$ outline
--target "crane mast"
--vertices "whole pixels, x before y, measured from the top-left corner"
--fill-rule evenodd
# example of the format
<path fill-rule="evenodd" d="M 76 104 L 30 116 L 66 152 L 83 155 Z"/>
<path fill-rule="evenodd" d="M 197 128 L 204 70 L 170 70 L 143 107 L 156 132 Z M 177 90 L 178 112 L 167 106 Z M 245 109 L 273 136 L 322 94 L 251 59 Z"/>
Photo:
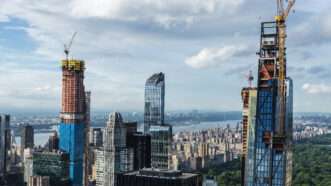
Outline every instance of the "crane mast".
<path fill-rule="evenodd" d="M 288 5 L 286 9 L 284 9 L 284 1 L 282 0 L 277 0 L 277 15 L 275 18 L 278 31 L 278 47 L 279 51 L 278 58 L 278 79 L 279 87 L 278 91 L 279 101 L 279 124 L 277 129 L 278 135 L 283 136 L 284 136 L 285 124 L 286 102 L 286 87 L 285 83 L 286 75 L 286 46 L 285 48 L 286 42 L 286 21 L 289 14 L 291 10 L 295 3 L 295 0 L 290 0 L 288 1 Z"/>

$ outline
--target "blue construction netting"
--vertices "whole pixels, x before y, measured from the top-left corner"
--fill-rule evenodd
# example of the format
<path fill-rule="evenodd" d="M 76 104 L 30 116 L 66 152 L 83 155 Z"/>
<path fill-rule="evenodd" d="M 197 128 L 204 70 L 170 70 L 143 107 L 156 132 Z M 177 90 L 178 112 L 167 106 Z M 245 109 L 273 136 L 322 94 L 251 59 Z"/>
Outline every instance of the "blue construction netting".
<path fill-rule="evenodd" d="M 84 129 L 85 125 L 83 123 L 79 124 L 65 123 L 61 123 L 59 127 L 60 141 L 60 149 L 64 151 L 69 153 L 70 157 L 69 175 L 73 186 L 78 186 L 82 185 L 83 169 L 83 157 L 85 140 L 84 133 Z"/>

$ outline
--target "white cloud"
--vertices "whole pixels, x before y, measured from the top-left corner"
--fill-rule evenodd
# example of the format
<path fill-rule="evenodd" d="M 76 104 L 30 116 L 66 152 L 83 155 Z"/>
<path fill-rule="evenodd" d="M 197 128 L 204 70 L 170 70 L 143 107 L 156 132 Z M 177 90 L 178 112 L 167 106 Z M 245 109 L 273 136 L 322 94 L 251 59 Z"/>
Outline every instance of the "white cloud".
<path fill-rule="evenodd" d="M 202 49 L 199 53 L 190 57 L 185 60 L 185 63 L 190 66 L 197 69 L 205 68 L 214 67 L 221 65 L 221 64 L 231 62 L 231 60 L 235 57 L 239 56 L 244 53 L 247 49 L 247 47 L 241 46 L 223 46 L 225 47 L 217 48 L 206 48 Z"/>
<path fill-rule="evenodd" d="M 9 25 L 21 30 L 12 30 L 13 38 L 17 38 L 12 45 L 28 46 L 25 54 L 20 51 L 7 52 L 0 47 L 3 54 L 0 69 L 2 76 L 8 78 L 0 78 L 0 85 L 5 88 L 0 90 L 0 105 L 35 107 L 40 105 L 60 107 L 60 91 L 61 75 L 58 62 L 63 56 L 63 43 L 68 41 L 74 31 L 78 31 L 71 53 L 73 57 L 81 58 L 87 61 L 86 85 L 87 89 L 92 90 L 93 98 L 92 104 L 97 108 L 122 108 L 143 109 L 143 88 L 145 79 L 154 72 L 162 71 L 167 74 L 168 90 L 167 96 L 175 91 L 177 95 L 168 101 L 172 103 L 177 103 L 185 93 L 178 93 L 178 70 L 188 74 L 187 81 L 204 75 L 204 79 L 199 78 L 193 85 L 180 85 L 184 89 L 188 88 L 192 90 L 219 76 L 205 71 L 193 71 L 185 66 L 185 63 L 178 64 L 176 61 L 196 53 L 185 61 L 189 65 L 195 68 L 215 67 L 234 60 L 239 61 L 235 64 L 241 67 L 245 64 L 256 64 L 256 58 L 252 56 L 248 59 L 241 57 L 248 52 L 253 55 L 257 47 L 252 47 L 251 52 L 237 45 L 249 45 L 258 43 L 259 22 L 272 19 L 275 2 L 261 4 L 262 0 L 93 0 L 43 0 L 0 0 L 0 21 L 12 21 Z M 330 24 L 322 25 L 321 21 L 300 16 L 300 20 L 308 24 L 295 32 L 290 32 L 295 25 L 289 25 L 289 40 L 293 40 L 294 36 L 310 30 L 307 28 L 324 28 L 317 29 L 315 37 L 300 37 L 299 40 L 318 40 L 321 32 L 327 37 L 330 32 Z M 206 91 L 201 91 L 185 102 L 182 107 L 191 109 L 193 101 L 197 106 L 205 104 L 207 109 L 210 102 L 198 99 L 199 95 L 203 95 Z M 223 86 L 227 86 L 231 95 L 242 85 L 238 83 L 221 82 Z M 217 48 L 205 48 L 209 46 L 217 46 L 219 41 L 232 46 Z M 221 70 L 228 71 L 238 67 L 229 65 Z M 296 15 L 300 15 L 301 11 L 290 17 L 297 25 Z M 230 106 L 240 98 L 232 101 L 226 100 Z M 319 55 L 327 60 L 328 55 L 324 53 Z M 22 36 L 29 36 L 25 41 L 19 40 Z M 14 68 L 4 68 L 4 64 L 14 66 Z M 302 2 L 305 10 L 312 9 Z M 240 38 L 235 39 L 233 34 L 238 34 Z M 319 4 L 324 0 L 319 0 L 315 4 Z M 295 57 L 290 61 L 299 61 Z M 313 14 L 321 14 L 320 10 Z M 179 104 L 173 104 L 174 109 Z M 194 53 L 204 48 L 201 52 Z M 18 38 L 15 34 L 20 34 Z"/>
<path fill-rule="evenodd" d="M 330 20 L 331 18 L 331 14 L 329 11 L 328 14 L 324 15 L 323 16 L 322 20 L 322 24 L 321 28 L 322 26 L 321 32 L 323 36 L 329 39 L 331 38 L 331 24 Z"/>
<path fill-rule="evenodd" d="M 316 94 L 327 93 L 331 93 L 331 86 L 330 86 L 323 84 L 311 84 L 307 83 L 303 85 L 302 88 L 306 93 L 311 94 Z"/>
<path fill-rule="evenodd" d="M 1 15 L 0 13 L 0 23 L 3 22 L 8 22 L 9 20 L 8 16 L 4 15 Z"/>
<path fill-rule="evenodd" d="M 224 14 L 233 13 L 245 0 L 234 0 L 230 1 L 224 0 L 192 0 L 188 1 L 168 0 L 167 1 L 161 0 L 141 0 L 137 1 L 133 0 L 100 0 L 96 1 L 84 0 L 73 0 L 71 3 L 72 15 L 76 17 L 84 17 L 82 18 L 94 17 L 106 19 L 133 21 L 140 21 L 155 22 L 167 28 L 173 25 L 180 23 L 190 24 L 195 17 L 202 16 L 220 11 Z"/>

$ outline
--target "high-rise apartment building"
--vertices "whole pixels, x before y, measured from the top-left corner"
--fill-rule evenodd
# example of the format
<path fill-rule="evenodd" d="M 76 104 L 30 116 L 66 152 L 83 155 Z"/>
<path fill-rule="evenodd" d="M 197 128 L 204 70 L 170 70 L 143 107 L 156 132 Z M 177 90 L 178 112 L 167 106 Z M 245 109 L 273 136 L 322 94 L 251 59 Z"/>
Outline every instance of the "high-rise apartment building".
<path fill-rule="evenodd" d="M 95 162 L 92 175 L 96 181 L 96 186 L 104 186 L 105 178 L 105 152 L 103 148 L 99 147 L 94 149 L 95 155 Z"/>
<path fill-rule="evenodd" d="M 157 73 L 148 78 L 145 85 L 145 101 L 144 122 L 144 131 L 145 133 L 149 133 L 149 129 L 151 125 L 159 125 L 164 123 L 164 108 L 165 86 L 165 77 L 163 73 Z"/>
<path fill-rule="evenodd" d="M 10 149 L 10 137 L 11 139 L 10 132 L 10 115 L 0 114 L 0 180 L 2 177 L 3 179 L 6 174 L 8 167 L 9 163 L 8 161 L 9 157 L 8 156 L 8 152 Z"/>
<path fill-rule="evenodd" d="M 289 78 L 283 81 L 281 77 L 286 76 L 286 65 L 280 66 L 279 56 L 285 57 L 285 50 L 281 53 L 279 45 L 280 39 L 285 39 L 280 37 L 278 22 L 264 22 L 261 26 L 261 41 L 258 77 L 257 95 L 255 128 L 254 135 L 254 143 L 248 143 L 248 154 L 251 148 L 254 152 L 251 157 L 247 157 L 246 169 L 252 170 L 252 175 L 245 175 L 245 185 L 252 186 L 287 186 L 291 185 L 292 175 L 292 102 L 292 80 Z M 281 72 L 285 74 L 279 74 Z"/>
<path fill-rule="evenodd" d="M 60 139 L 60 149 L 64 151 L 69 153 L 70 159 L 70 178 L 73 186 L 81 186 L 83 182 L 83 158 L 85 143 L 86 108 L 86 104 L 84 82 L 84 69 L 85 71 L 84 61 L 76 60 L 62 60 L 62 70 L 63 74 L 62 81 L 62 109 L 60 115 L 61 122 L 59 127 Z"/>
<path fill-rule="evenodd" d="M 162 124 L 164 125 L 151 125 L 150 129 L 151 139 L 151 164 L 152 168 L 165 169 L 170 169 L 171 167 L 171 155 L 172 135 L 172 126 L 167 124 Z"/>
<path fill-rule="evenodd" d="M 115 177 L 118 173 L 133 170 L 133 150 L 127 148 L 126 143 L 127 133 L 125 125 L 124 125 L 122 117 L 120 113 L 115 112 L 111 114 L 105 128 L 104 133 L 104 152 L 105 160 L 104 181 L 104 185 L 111 186 L 117 186 Z"/>
<path fill-rule="evenodd" d="M 23 153 L 25 148 L 33 148 L 34 146 L 34 131 L 33 126 L 29 125 L 26 125 L 22 127 L 21 132 L 21 155 L 22 157 L 24 153 Z"/>
<path fill-rule="evenodd" d="M 209 143 L 200 143 L 196 146 L 198 146 L 198 156 L 200 157 L 204 157 L 209 156 Z"/>

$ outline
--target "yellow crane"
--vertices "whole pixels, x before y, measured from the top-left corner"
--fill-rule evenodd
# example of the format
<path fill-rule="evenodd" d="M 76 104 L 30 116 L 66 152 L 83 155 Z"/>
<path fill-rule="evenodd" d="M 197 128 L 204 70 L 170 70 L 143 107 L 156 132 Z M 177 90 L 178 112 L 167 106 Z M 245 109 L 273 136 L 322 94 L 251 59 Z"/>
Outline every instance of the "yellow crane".
<path fill-rule="evenodd" d="M 294 5 L 296 0 L 289 0 L 287 4 L 287 8 L 285 10 L 284 5 L 284 0 L 277 0 L 277 16 L 275 16 L 275 19 L 278 31 L 278 47 L 279 51 L 278 58 L 278 65 L 279 77 L 278 75 L 279 83 L 279 88 L 278 92 L 279 100 L 279 122 L 278 135 L 284 136 L 285 124 L 286 101 L 286 87 L 285 83 L 286 75 L 286 46 L 285 48 L 286 42 L 286 21 L 288 17 L 290 12 Z"/>

